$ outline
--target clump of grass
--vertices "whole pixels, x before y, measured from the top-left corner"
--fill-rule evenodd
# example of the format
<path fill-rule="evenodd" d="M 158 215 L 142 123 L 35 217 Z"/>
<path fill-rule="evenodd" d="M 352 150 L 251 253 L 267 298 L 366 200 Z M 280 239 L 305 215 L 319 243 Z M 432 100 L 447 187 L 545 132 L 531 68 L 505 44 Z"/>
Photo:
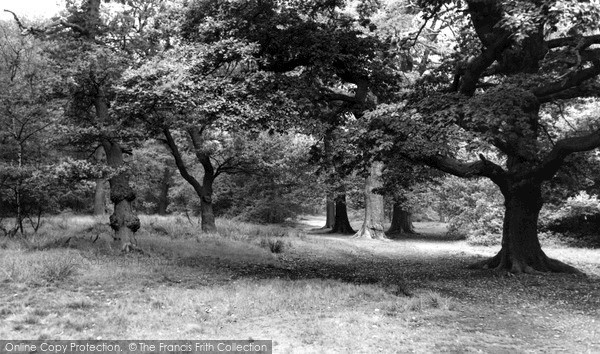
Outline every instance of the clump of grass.
<path fill-rule="evenodd" d="M 77 300 L 66 304 L 66 307 L 71 309 L 78 310 L 82 310 L 89 309 L 95 306 L 94 305 L 94 304 L 84 299 L 80 299 L 82 300 Z"/>
<path fill-rule="evenodd" d="M 283 253 L 285 248 L 285 243 L 280 239 L 263 238 L 260 242 L 260 246 L 271 251 L 273 253 Z"/>
<path fill-rule="evenodd" d="M 389 316 L 395 316 L 399 313 L 406 312 L 418 312 L 425 311 L 429 309 L 451 310 L 455 307 L 451 300 L 433 291 L 428 291 L 419 294 L 413 297 L 407 298 L 404 300 L 395 301 L 387 306 L 385 313 Z"/>
<path fill-rule="evenodd" d="M 35 316 L 32 313 L 24 318 L 23 323 L 27 324 L 32 325 L 39 323 L 39 317 Z"/>
<path fill-rule="evenodd" d="M 181 216 L 174 216 L 140 215 L 140 218 L 142 227 L 140 231 L 142 233 L 146 233 L 152 235 L 167 236 L 173 239 L 187 239 L 196 237 L 201 232 L 199 223 Z"/>
<path fill-rule="evenodd" d="M 4 251 L 0 260 L 0 281 L 19 283 L 32 283 L 37 284 L 62 282 L 74 276 L 84 260 L 76 251 L 62 250 L 39 251 L 27 252 L 15 250 L 13 251 Z"/>
<path fill-rule="evenodd" d="M 48 315 L 49 313 L 49 312 L 43 309 L 37 308 L 31 312 L 32 315 L 40 317 L 44 317 Z"/>
<path fill-rule="evenodd" d="M 15 312 L 11 309 L 6 307 L 0 309 L 0 318 L 3 318 L 8 316 L 14 313 Z"/>
<path fill-rule="evenodd" d="M 72 261 L 74 260 L 67 258 L 49 257 L 42 261 L 38 269 L 39 273 L 39 278 L 49 283 L 62 282 L 66 280 L 76 274 L 77 264 Z"/>

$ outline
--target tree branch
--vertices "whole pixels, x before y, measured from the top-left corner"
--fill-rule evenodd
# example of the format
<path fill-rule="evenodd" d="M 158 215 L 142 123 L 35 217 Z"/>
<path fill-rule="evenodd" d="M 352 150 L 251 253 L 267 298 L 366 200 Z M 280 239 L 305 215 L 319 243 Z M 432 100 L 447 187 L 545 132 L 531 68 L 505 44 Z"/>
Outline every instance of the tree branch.
<path fill-rule="evenodd" d="M 479 56 L 470 60 L 467 64 L 461 78 L 461 82 L 459 92 L 470 97 L 476 90 L 478 81 L 486 69 L 496 60 L 503 50 L 507 48 L 511 42 L 509 33 L 505 33 L 493 43 L 489 47 L 485 48 Z"/>
<path fill-rule="evenodd" d="M 579 36 L 565 37 L 557 38 L 546 41 L 547 46 L 551 49 L 553 48 L 557 48 L 571 45 L 580 47 L 582 49 L 586 48 L 593 44 L 600 44 L 600 35 L 592 35 L 590 36 L 585 36 L 581 37 Z"/>
<path fill-rule="evenodd" d="M 178 169 L 181 175 L 194 189 L 198 195 L 204 195 L 204 189 L 202 185 L 191 175 L 190 175 L 179 151 L 178 147 L 173 138 L 169 129 L 165 127 L 162 130 L 165 137 L 166 142 L 175 160 Z"/>
<path fill-rule="evenodd" d="M 541 165 L 536 168 L 529 177 L 532 177 L 540 181 L 547 180 L 553 177 L 560 168 L 566 157 L 572 153 L 579 152 L 589 151 L 594 149 L 600 147 L 600 130 L 597 130 L 585 136 L 566 138 L 558 141 L 550 152 L 543 161 Z"/>
<path fill-rule="evenodd" d="M 476 177 L 488 177 L 502 189 L 506 187 L 506 171 L 500 166 L 488 160 L 483 155 L 479 154 L 480 161 L 465 162 L 447 156 L 437 155 L 429 157 L 424 159 L 423 162 L 432 167 L 439 169 L 444 172 L 463 178 Z"/>
<path fill-rule="evenodd" d="M 588 68 L 577 71 L 569 74 L 565 79 L 541 86 L 533 90 L 532 93 L 537 97 L 540 102 L 547 102 L 545 96 L 549 96 L 574 87 L 589 79 L 596 77 L 600 74 L 600 60 L 595 60 L 593 66 Z"/>

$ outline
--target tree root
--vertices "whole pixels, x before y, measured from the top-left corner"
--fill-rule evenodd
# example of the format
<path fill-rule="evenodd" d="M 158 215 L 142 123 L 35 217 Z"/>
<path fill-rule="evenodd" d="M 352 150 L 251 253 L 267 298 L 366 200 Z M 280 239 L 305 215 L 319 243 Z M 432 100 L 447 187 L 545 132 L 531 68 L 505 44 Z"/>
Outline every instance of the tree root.
<path fill-rule="evenodd" d="M 383 230 L 384 229 L 372 229 L 368 227 L 363 226 L 359 231 L 354 234 L 353 239 L 367 239 L 386 240 L 385 234 Z"/>
<path fill-rule="evenodd" d="M 528 262 L 523 259 L 512 256 L 507 256 L 506 252 L 500 251 L 498 254 L 491 258 L 474 263 L 467 268 L 472 269 L 490 269 L 499 274 L 528 274 L 539 275 L 549 273 L 547 272 L 572 274 L 585 276 L 585 274 L 576 268 L 554 259 L 547 257 L 543 252 L 536 258 L 534 262 Z"/>

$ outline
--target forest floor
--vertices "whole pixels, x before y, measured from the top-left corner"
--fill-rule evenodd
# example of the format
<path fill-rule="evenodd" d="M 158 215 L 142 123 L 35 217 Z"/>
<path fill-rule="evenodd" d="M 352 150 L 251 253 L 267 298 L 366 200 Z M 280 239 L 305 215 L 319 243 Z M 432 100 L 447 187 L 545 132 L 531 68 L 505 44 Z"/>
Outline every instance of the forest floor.
<path fill-rule="evenodd" d="M 317 228 L 325 223 L 322 218 L 308 217 L 292 227 L 262 227 L 222 221 L 222 235 L 198 235 L 196 226 L 184 226 L 186 221 L 147 217 L 138 240 L 145 254 L 120 255 L 110 249 L 105 229 L 93 220 L 62 219 L 48 222 L 46 231 L 25 241 L 0 239 L 0 339 L 273 339 L 275 353 L 362 353 L 449 352 L 526 353 L 533 352 L 600 353 L 600 250 L 545 246 L 547 254 L 577 267 L 586 273 L 586 277 L 558 274 L 506 276 L 487 271 L 467 269 L 467 265 L 495 253 L 499 247 L 470 246 L 464 241 L 451 241 L 444 239 L 442 223 L 416 223 L 417 235 L 407 235 L 399 240 L 381 241 L 354 239 L 350 236 L 327 234 Z"/>

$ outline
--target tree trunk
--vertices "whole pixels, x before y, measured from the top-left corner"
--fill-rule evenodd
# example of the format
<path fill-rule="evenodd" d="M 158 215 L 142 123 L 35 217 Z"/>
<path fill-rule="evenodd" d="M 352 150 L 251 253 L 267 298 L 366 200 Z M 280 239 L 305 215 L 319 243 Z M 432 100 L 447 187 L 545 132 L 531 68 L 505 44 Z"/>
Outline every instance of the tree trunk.
<path fill-rule="evenodd" d="M 217 176 L 210 160 L 210 156 L 202 152 L 201 134 L 197 128 L 192 128 L 188 130 L 195 152 L 197 159 L 202 165 L 204 169 L 204 175 L 202 184 L 193 176 L 189 172 L 182 157 L 178 147 L 173 138 L 168 128 L 163 128 L 163 132 L 165 136 L 167 144 L 170 149 L 173 156 L 180 174 L 194 189 L 201 201 L 201 227 L 203 232 L 213 232 L 217 231 L 212 203 L 213 185 L 214 181 Z"/>
<path fill-rule="evenodd" d="M 94 205 L 94 209 L 93 214 L 96 216 L 102 216 L 106 214 L 106 198 L 107 184 L 107 180 L 103 178 L 97 178 L 95 184 Z M 106 162 L 106 157 L 103 148 L 98 147 L 93 155 L 97 163 Z"/>
<path fill-rule="evenodd" d="M 214 174 L 212 170 L 212 166 L 208 169 L 205 165 L 205 173 L 203 179 L 203 194 L 200 196 L 201 200 L 201 225 L 202 231 L 206 232 L 213 233 L 217 231 L 214 213 L 213 208 L 212 198 L 213 192 Z"/>
<path fill-rule="evenodd" d="M 105 179 L 96 179 L 95 185 L 94 204 L 94 209 L 93 214 L 96 216 L 104 216 L 106 213 L 106 196 L 107 188 Z"/>
<path fill-rule="evenodd" d="M 122 251 L 129 251 L 137 248 L 137 243 L 134 235 L 140 226 L 140 220 L 134 212 L 132 207 L 132 203 L 136 198 L 135 193 L 129 184 L 129 177 L 127 172 L 120 172 L 109 179 L 110 187 L 110 197 L 111 201 L 114 205 L 114 209 L 113 213 L 110 217 L 110 226 L 115 232 L 113 237 L 115 242 Z M 122 149 L 118 143 L 109 141 L 108 139 L 103 139 L 102 143 L 106 154 L 108 166 L 116 169 L 122 168 L 124 164 Z"/>
<path fill-rule="evenodd" d="M 373 192 L 374 189 L 381 188 L 383 185 L 382 181 L 383 163 L 379 162 L 374 162 L 370 168 L 370 175 L 366 178 L 365 185 L 365 215 L 362 227 L 355 235 L 356 238 L 383 239 L 385 238 L 384 228 L 383 226 L 384 220 L 384 201 L 382 195 Z"/>
<path fill-rule="evenodd" d="M 335 202 L 335 221 L 332 229 L 329 233 L 353 234 L 355 233 L 350 224 L 347 211 L 346 198 L 345 192 L 337 196 Z"/>
<path fill-rule="evenodd" d="M 334 198 L 331 194 L 327 194 L 326 205 L 326 220 L 325 225 L 322 229 L 334 228 L 335 218 L 336 206 Z"/>
<path fill-rule="evenodd" d="M 475 268 L 494 269 L 498 271 L 507 271 L 513 273 L 524 273 L 557 272 L 580 273 L 578 270 L 557 260 L 551 259 L 542 251 L 537 232 L 537 226 L 539 213 L 543 204 L 541 193 L 541 184 L 529 183 L 515 188 L 508 188 L 508 192 L 505 192 L 505 213 L 503 227 L 502 247 L 499 253 L 492 258 L 476 264 L 471 267 Z"/>
<path fill-rule="evenodd" d="M 414 229 L 412 223 L 412 216 L 410 212 L 403 209 L 398 203 L 394 203 L 392 215 L 392 219 L 390 227 L 386 233 L 388 234 L 399 234 L 403 233 L 414 234 Z"/>
<path fill-rule="evenodd" d="M 171 171 L 169 167 L 165 167 L 163 171 L 163 175 L 160 182 L 160 192 L 157 199 L 157 207 L 156 211 L 158 215 L 166 215 L 169 202 L 168 194 L 169 192 L 171 180 Z"/>

